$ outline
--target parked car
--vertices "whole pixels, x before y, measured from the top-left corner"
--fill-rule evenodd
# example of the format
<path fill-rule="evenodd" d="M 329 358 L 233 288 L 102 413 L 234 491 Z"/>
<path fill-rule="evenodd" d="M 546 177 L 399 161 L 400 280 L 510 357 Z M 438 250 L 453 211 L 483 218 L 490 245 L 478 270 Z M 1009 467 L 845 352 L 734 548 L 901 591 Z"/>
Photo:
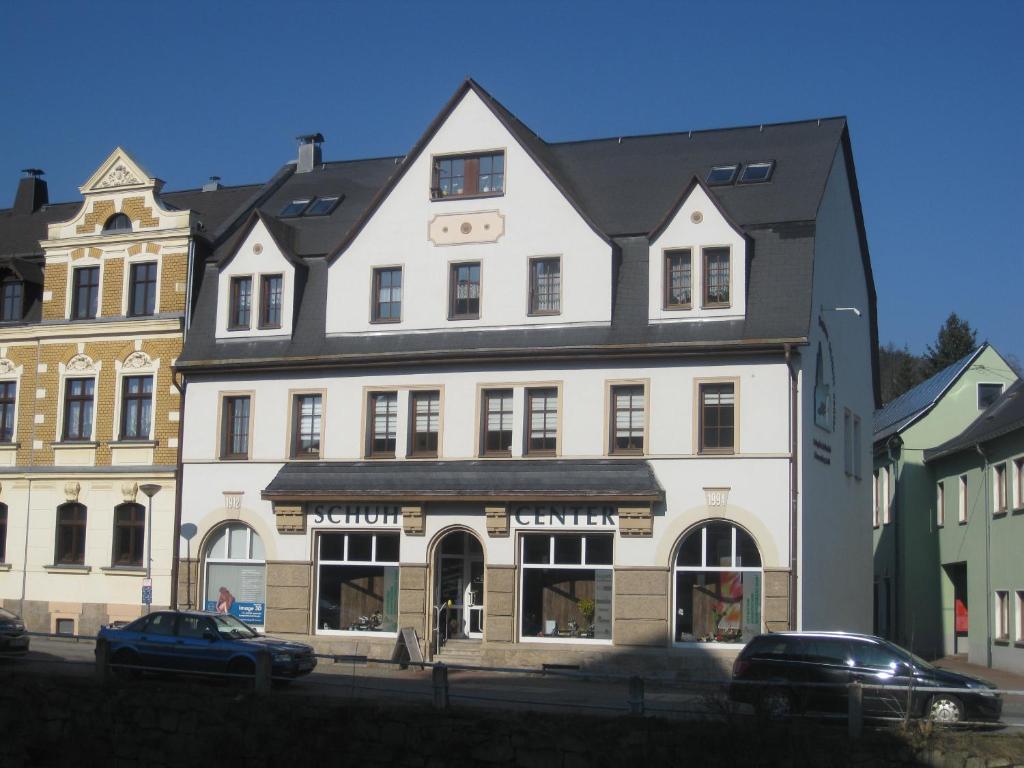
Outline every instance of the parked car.
<path fill-rule="evenodd" d="M 998 720 L 1002 710 L 1002 698 L 991 691 L 997 686 L 982 680 L 938 668 L 895 644 L 875 636 L 832 632 L 784 632 L 756 636 L 746 645 L 734 662 L 729 697 L 732 701 L 752 704 L 760 713 L 773 718 L 784 718 L 796 712 L 848 712 L 848 684 L 857 681 L 867 684 L 897 686 L 887 690 L 863 689 L 863 710 L 866 717 L 903 717 L 909 702 L 911 716 L 947 723 L 969 720 Z M 955 694 L 932 689 L 957 688 Z"/>
<path fill-rule="evenodd" d="M 23 655 L 28 652 L 30 643 L 24 623 L 18 615 L 4 608 L 0 608 L 0 655 L 7 656 Z"/>
<path fill-rule="evenodd" d="M 108 643 L 108 658 L 114 670 L 123 674 L 133 672 L 132 667 L 145 667 L 159 670 L 254 675 L 259 655 L 269 653 L 271 660 L 271 673 L 274 680 L 292 679 L 309 673 L 317 666 L 312 647 L 302 643 L 282 640 L 264 636 L 234 616 L 200 611 L 158 611 L 138 619 L 120 628 L 102 627 L 97 638 Z"/>

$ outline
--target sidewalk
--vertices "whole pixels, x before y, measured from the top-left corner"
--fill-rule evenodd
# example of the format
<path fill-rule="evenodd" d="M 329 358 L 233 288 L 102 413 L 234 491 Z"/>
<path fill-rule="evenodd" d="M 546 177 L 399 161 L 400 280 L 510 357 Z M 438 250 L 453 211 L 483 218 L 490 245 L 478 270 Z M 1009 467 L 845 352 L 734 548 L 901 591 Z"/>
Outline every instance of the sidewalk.
<path fill-rule="evenodd" d="M 962 673 L 994 683 L 999 689 L 1016 690 L 1024 690 L 1024 675 L 1004 670 L 986 667 L 981 665 L 968 663 L 966 655 L 946 656 L 933 662 L 935 666 L 955 672 Z"/>

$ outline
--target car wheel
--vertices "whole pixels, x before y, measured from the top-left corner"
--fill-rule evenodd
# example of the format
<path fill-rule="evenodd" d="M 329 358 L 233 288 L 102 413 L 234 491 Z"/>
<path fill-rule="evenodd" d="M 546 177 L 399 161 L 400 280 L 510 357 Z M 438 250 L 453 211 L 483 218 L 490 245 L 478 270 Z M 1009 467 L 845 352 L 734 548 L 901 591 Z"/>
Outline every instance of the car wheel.
<path fill-rule="evenodd" d="M 141 670 L 136 668 L 141 664 L 138 654 L 132 651 L 123 650 L 115 654 L 111 659 L 112 671 L 114 675 L 122 679 L 136 679 L 141 676 Z"/>
<path fill-rule="evenodd" d="M 253 662 L 247 659 L 234 659 L 229 664 L 227 670 L 227 674 L 239 676 L 229 678 L 229 684 L 241 688 L 254 688 L 255 668 Z"/>
<path fill-rule="evenodd" d="M 946 694 L 940 694 L 935 696 L 930 700 L 927 711 L 927 716 L 931 721 L 941 723 L 955 723 L 963 720 L 963 707 L 960 701 L 956 697 Z"/>
<path fill-rule="evenodd" d="M 795 709 L 793 696 L 791 692 L 780 688 L 769 688 L 762 693 L 758 700 L 757 711 L 761 716 L 771 720 L 782 720 L 790 718 L 793 714 Z"/>

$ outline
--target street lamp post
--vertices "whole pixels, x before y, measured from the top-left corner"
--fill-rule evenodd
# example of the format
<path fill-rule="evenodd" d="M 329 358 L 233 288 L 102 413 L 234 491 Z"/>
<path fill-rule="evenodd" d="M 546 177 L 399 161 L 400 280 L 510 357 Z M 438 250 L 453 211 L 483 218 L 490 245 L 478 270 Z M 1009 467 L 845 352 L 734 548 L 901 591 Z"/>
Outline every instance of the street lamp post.
<path fill-rule="evenodd" d="M 154 495 L 160 491 L 162 486 L 151 483 L 140 485 L 139 489 L 148 497 L 148 508 L 146 520 L 146 566 L 144 586 L 147 585 L 152 588 L 151 570 L 152 560 L 151 556 L 152 544 L 152 499 Z M 146 604 L 146 613 L 149 614 L 151 607 L 152 593 L 150 593 L 150 602 Z"/>

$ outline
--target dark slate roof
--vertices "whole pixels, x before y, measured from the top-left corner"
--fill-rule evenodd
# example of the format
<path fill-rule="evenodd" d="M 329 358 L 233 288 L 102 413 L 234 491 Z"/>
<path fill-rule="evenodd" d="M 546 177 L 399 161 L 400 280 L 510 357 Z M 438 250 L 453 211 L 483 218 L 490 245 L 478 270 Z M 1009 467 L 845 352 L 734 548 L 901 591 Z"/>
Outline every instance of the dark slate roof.
<path fill-rule="evenodd" d="M 973 450 L 975 445 L 986 443 L 1017 430 L 1022 430 L 1022 441 L 1024 441 L 1024 381 L 1018 379 L 990 406 L 960 434 L 942 444 L 924 452 L 924 461 L 929 462 L 968 449 Z"/>
<path fill-rule="evenodd" d="M 971 365 L 989 344 L 985 343 L 969 354 L 888 403 L 874 413 L 874 441 L 877 442 L 901 431 L 925 415 Z"/>
<path fill-rule="evenodd" d="M 512 461 L 491 460 L 433 461 L 292 462 L 284 465 L 262 494 L 265 499 L 288 500 L 307 498 L 366 500 L 381 498 L 463 498 L 467 500 L 489 498 L 508 500 L 525 497 L 551 499 L 628 499 L 656 501 L 664 499 L 664 493 L 648 461 L 611 459 L 571 460 L 525 460 Z"/>

